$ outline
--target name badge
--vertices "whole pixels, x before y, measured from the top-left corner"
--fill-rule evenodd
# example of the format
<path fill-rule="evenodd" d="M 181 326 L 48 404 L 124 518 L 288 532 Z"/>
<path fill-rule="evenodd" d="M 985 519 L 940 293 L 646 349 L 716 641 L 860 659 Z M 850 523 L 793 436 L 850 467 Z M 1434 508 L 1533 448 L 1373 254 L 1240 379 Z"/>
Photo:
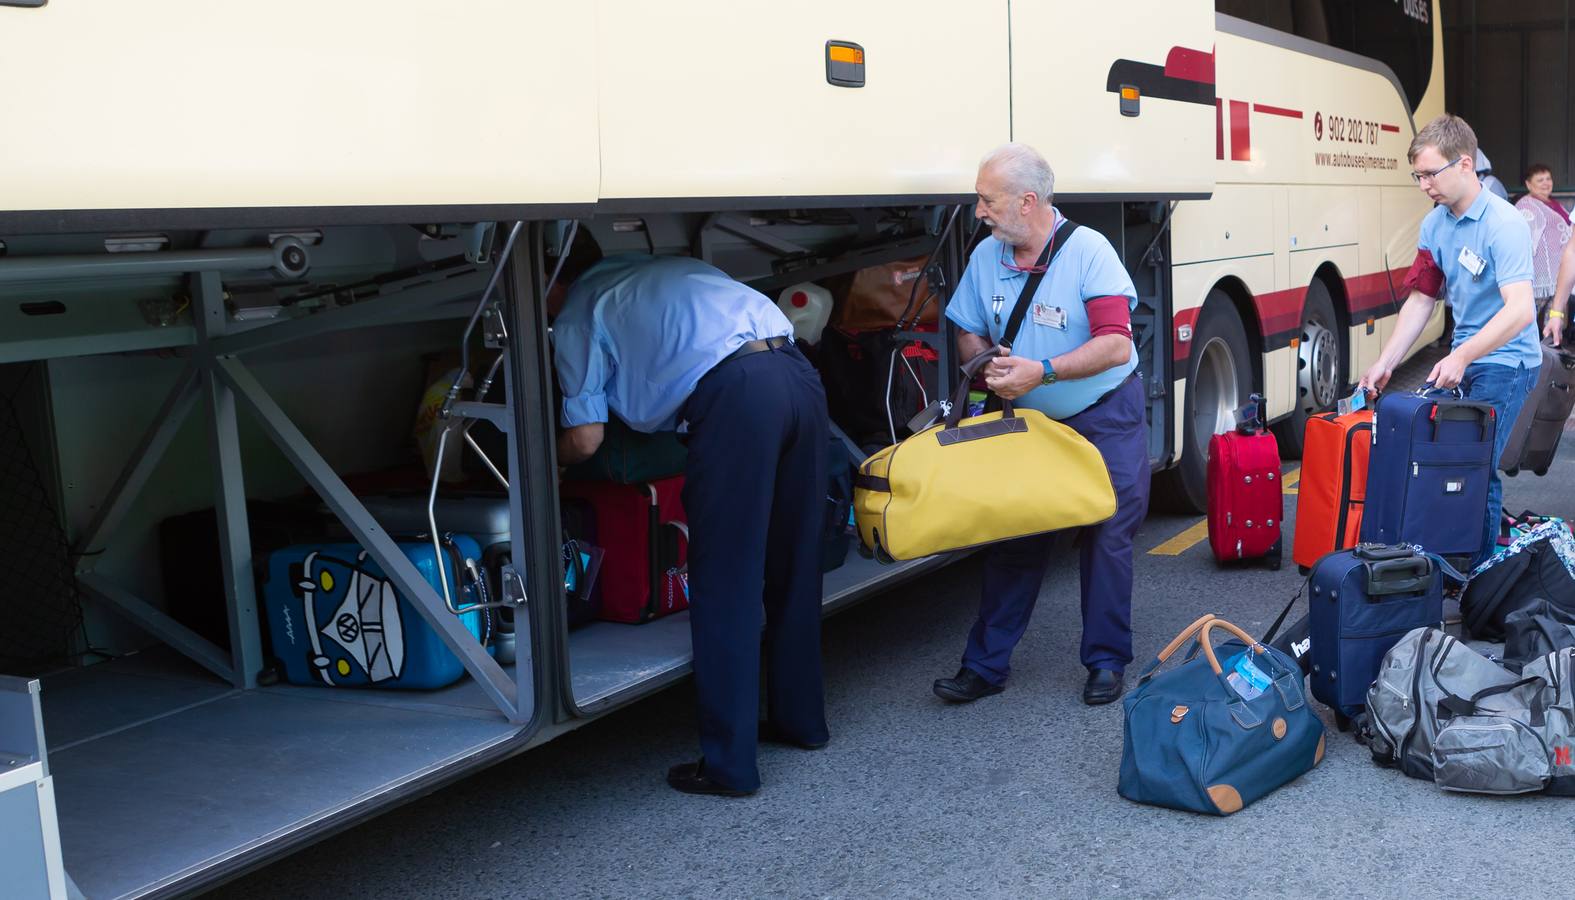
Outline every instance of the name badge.
<path fill-rule="evenodd" d="M 1485 269 L 1486 262 L 1468 247 L 1463 247 L 1458 257 L 1459 264 L 1475 278 L 1479 278 Z"/>
<path fill-rule="evenodd" d="M 1064 330 L 1067 326 L 1067 314 L 1064 309 L 1057 307 L 1051 307 L 1044 304 L 1035 303 L 1032 308 L 1032 320 L 1037 324 Z"/>

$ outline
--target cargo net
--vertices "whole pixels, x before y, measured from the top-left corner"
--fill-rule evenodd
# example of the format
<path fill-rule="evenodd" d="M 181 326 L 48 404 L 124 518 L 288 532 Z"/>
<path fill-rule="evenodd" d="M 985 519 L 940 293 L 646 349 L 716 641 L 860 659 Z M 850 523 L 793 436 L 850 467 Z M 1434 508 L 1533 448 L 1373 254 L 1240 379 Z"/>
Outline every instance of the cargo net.
<path fill-rule="evenodd" d="M 17 398 L 22 388 L 10 379 L 0 379 L 0 383 L 9 382 L 0 394 L 0 574 L 0 674 L 31 675 L 69 660 L 73 641 L 82 626 L 81 602 L 69 560 L 66 538 L 38 467 L 35 463 L 17 409 Z M 19 381 L 23 385 L 37 373 L 29 370 Z"/>

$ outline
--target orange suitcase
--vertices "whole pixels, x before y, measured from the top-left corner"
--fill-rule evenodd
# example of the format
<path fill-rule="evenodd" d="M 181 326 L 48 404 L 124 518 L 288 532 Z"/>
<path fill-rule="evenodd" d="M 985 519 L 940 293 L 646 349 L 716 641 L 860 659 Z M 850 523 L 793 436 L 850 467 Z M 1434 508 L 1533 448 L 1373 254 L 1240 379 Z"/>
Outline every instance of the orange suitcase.
<path fill-rule="evenodd" d="M 1333 551 L 1351 547 L 1357 544 L 1366 492 L 1368 460 L 1372 444 L 1373 412 L 1368 408 L 1341 416 L 1331 413 L 1316 415 L 1307 420 L 1300 478 L 1292 556 L 1297 565 L 1305 572 L 1321 557 Z"/>

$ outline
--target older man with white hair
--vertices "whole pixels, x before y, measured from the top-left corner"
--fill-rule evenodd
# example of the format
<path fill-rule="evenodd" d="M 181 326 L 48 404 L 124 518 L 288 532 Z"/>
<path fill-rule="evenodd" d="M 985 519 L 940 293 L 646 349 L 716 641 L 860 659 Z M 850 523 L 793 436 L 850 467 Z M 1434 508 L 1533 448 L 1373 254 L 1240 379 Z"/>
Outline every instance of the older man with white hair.
<path fill-rule="evenodd" d="M 1136 289 L 1109 241 L 1096 231 L 1070 223 L 1052 206 L 1054 175 L 1046 160 L 1030 146 L 1012 142 L 993 151 L 982 160 L 976 183 L 976 216 L 993 231 L 974 251 L 946 312 L 959 329 L 959 352 L 966 360 L 995 346 L 999 354 L 984 371 L 988 386 L 997 394 L 1069 425 L 1100 449 L 1119 504 L 1114 518 L 1083 530 L 1080 549 L 1082 636 L 1080 657 L 1089 674 L 1082 693 L 1085 704 L 1110 703 L 1122 694 L 1124 669 L 1131 660 L 1131 597 L 1134 535 L 1147 511 L 1150 475 L 1145 401 L 1129 322 Z M 1012 651 L 1024 633 L 1050 560 L 1052 535 L 1038 535 L 993 545 L 984 551 L 984 582 L 979 616 L 970 633 L 958 675 L 935 682 L 934 693 L 951 702 L 969 702 L 1004 690 Z M 1040 273 L 1017 336 L 1002 344 L 1011 313 L 1035 273 Z M 1023 478 L 1057 478 L 1057 472 L 1022 472 Z"/>

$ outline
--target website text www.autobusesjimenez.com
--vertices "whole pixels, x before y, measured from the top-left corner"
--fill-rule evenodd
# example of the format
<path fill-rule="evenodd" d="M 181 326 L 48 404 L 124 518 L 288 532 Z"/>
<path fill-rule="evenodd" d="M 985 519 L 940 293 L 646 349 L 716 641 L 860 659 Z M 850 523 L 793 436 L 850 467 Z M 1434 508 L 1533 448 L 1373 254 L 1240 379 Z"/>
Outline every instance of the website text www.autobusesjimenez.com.
<path fill-rule="evenodd" d="M 1363 169 L 1364 170 L 1394 170 L 1398 168 L 1398 160 L 1394 158 L 1374 156 L 1359 152 L 1340 152 L 1315 152 L 1315 165 L 1320 166 Z"/>

